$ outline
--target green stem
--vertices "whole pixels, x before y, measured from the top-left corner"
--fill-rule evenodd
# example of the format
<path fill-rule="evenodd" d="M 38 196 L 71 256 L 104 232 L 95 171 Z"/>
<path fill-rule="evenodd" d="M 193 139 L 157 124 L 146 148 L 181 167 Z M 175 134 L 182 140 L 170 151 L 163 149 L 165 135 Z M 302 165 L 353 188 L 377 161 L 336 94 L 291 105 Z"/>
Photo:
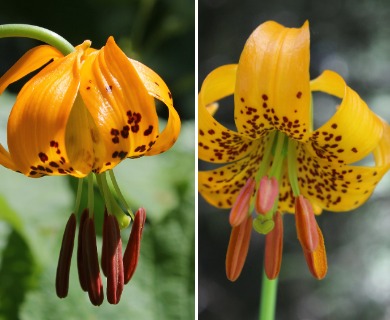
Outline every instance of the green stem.
<path fill-rule="evenodd" d="M 75 50 L 73 46 L 65 39 L 56 33 L 44 28 L 36 26 L 25 24 L 5 24 L 0 26 L 0 38 L 13 37 L 23 37 L 30 38 L 42 41 L 58 49 L 62 54 L 67 55 Z"/>
<path fill-rule="evenodd" d="M 277 289 L 278 279 L 269 280 L 266 275 L 263 271 L 262 287 L 261 291 L 260 314 L 259 320 L 274 320 L 275 316 Z"/>

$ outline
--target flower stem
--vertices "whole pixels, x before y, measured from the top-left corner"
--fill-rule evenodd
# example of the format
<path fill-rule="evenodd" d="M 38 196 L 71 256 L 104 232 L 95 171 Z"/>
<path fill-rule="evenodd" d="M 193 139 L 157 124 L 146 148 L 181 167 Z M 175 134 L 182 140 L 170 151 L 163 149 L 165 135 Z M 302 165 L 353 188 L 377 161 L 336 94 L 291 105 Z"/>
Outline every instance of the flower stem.
<path fill-rule="evenodd" d="M 266 275 L 263 271 L 262 287 L 261 292 L 260 311 L 260 315 L 259 320 L 274 320 L 275 316 L 276 303 L 277 289 L 278 279 L 269 280 Z"/>
<path fill-rule="evenodd" d="M 44 28 L 36 26 L 25 24 L 5 24 L 0 26 L 0 38 L 13 37 L 23 37 L 30 38 L 42 41 L 58 49 L 62 54 L 66 55 L 74 51 L 74 47 L 65 39 L 56 33 Z"/>

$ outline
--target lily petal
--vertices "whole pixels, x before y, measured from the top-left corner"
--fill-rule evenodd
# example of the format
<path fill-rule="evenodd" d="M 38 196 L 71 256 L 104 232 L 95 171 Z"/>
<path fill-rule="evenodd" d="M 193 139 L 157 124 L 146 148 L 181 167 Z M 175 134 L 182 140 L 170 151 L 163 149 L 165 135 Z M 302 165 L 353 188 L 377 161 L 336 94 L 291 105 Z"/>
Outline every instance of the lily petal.
<path fill-rule="evenodd" d="M 80 57 L 91 42 L 87 42 L 77 47 L 75 52 L 54 61 L 26 83 L 18 95 L 16 101 L 9 118 L 7 132 L 10 155 L 18 170 L 24 174 L 33 177 L 37 177 L 48 174 L 52 175 L 68 173 L 78 177 L 86 176 L 84 172 L 78 172 L 78 168 L 70 166 L 65 144 L 65 132 L 60 128 L 65 128 L 78 92 L 79 81 Z"/>
<path fill-rule="evenodd" d="M 102 144 L 106 145 L 105 155 L 95 161 L 94 170 L 99 173 L 112 168 L 126 157 L 142 157 L 156 141 L 158 133 L 158 119 L 153 99 L 148 93 L 131 62 L 115 43 L 111 36 L 107 42 L 106 46 L 99 51 L 91 53 L 86 59 L 81 70 L 81 80 L 80 93 L 97 127 Z"/>
<path fill-rule="evenodd" d="M 310 39 L 308 21 L 299 29 L 285 27 L 273 21 L 269 21 L 260 25 L 252 34 L 247 41 L 241 55 L 237 70 L 237 79 L 235 93 L 235 121 L 239 132 L 245 133 L 252 138 L 261 137 L 272 129 L 277 129 L 294 139 L 305 142 L 309 136 L 311 123 L 309 61 L 309 51 Z"/>
<path fill-rule="evenodd" d="M 130 59 L 130 60 L 150 95 L 163 102 L 168 108 L 169 115 L 168 116 L 168 120 L 165 129 L 160 133 L 156 142 L 145 155 L 149 155 L 149 156 L 162 153 L 169 149 L 176 141 L 180 132 L 180 127 L 181 125 L 179 116 L 173 105 L 172 95 L 167 86 L 160 76 L 152 70 L 138 61 Z"/>
<path fill-rule="evenodd" d="M 246 182 L 250 177 L 254 178 L 258 169 L 258 164 L 262 157 L 263 149 L 260 147 L 263 140 L 260 140 L 254 143 L 254 152 L 247 157 L 235 162 L 213 170 L 205 171 L 200 171 L 198 174 L 198 189 L 202 196 L 212 205 L 221 208 L 231 208 L 235 202 L 239 192 L 245 186 Z"/>
<path fill-rule="evenodd" d="M 322 126 L 312 133 L 311 142 L 308 148 L 311 154 L 335 163 L 342 164 L 349 164 L 361 160 L 371 152 L 376 146 L 382 134 L 383 126 L 381 121 L 368 107 L 355 91 L 348 87 L 343 79 L 337 73 L 330 71 L 325 71 L 323 74 L 311 82 L 311 90 L 316 91 L 322 91 L 342 99 L 340 106 L 334 115 Z M 369 139 L 362 139 L 361 136 L 370 137 Z"/>
<path fill-rule="evenodd" d="M 389 168 L 389 157 L 378 156 L 378 160 L 382 160 L 387 161 L 380 166 L 369 167 L 359 166 L 345 166 L 332 165 L 326 160 L 316 158 L 308 155 L 308 150 L 302 145 L 298 157 L 298 176 L 300 191 L 314 203 L 318 204 L 321 207 L 333 211 L 349 211 L 359 206 L 367 200 L 373 191 L 376 185 Z M 390 149 L 389 140 L 390 129 L 386 128 L 386 135 L 383 139 L 383 144 L 377 148 L 385 148 Z"/>
<path fill-rule="evenodd" d="M 198 157 L 202 160 L 218 163 L 230 162 L 241 159 L 254 150 L 253 140 L 239 133 L 233 131 L 225 127 L 215 120 L 209 112 L 207 108 L 210 104 L 219 101 L 219 100 L 232 94 L 234 90 L 237 65 L 225 65 L 214 70 L 207 76 L 202 85 L 199 95 L 199 107 L 198 111 L 199 121 L 199 146 Z"/>
<path fill-rule="evenodd" d="M 46 45 L 35 47 L 27 52 L 0 78 L 0 95 L 8 86 L 8 85 L 20 79 L 30 73 L 38 69 L 53 59 L 58 59 L 64 56 L 58 50 L 53 47 Z"/>

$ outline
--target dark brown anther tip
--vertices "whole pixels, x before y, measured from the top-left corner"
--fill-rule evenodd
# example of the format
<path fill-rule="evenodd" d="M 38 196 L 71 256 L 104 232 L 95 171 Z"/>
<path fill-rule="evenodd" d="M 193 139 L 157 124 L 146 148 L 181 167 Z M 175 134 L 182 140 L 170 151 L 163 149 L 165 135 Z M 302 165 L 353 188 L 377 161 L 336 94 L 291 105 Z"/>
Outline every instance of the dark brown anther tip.
<path fill-rule="evenodd" d="M 96 235 L 94 223 L 94 219 L 89 216 L 85 222 L 83 233 L 83 261 L 85 273 L 86 275 L 88 292 L 90 300 L 93 305 L 98 306 L 102 304 L 104 297 L 102 282 L 100 275 L 100 271 L 98 257 L 96 241 Z"/>
<path fill-rule="evenodd" d="M 144 208 L 141 208 L 136 212 L 134 221 L 127 246 L 124 255 L 123 259 L 124 271 L 124 283 L 127 284 L 132 277 L 136 269 L 139 257 L 140 251 L 140 245 L 142 237 L 142 233 L 144 225 L 146 218 L 146 212 Z"/>
<path fill-rule="evenodd" d="M 83 248 L 83 236 L 85 225 L 85 223 L 89 215 L 89 210 L 85 209 L 82 214 L 80 218 L 79 230 L 78 237 L 77 260 L 77 264 L 79 279 L 80 285 L 82 289 L 85 293 L 88 289 L 87 282 L 87 277 L 85 273 L 84 263 Z"/>
<path fill-rule="evenodd" d="M 69 281 L 69 275 L 74 243 L 76 224 L 76 217 L 73 213 L 68 220 L 65 229 L 63 237 L 58 263 L 56 275 L 56 293 L 59 298 L 64 298 L 68 295 Z"/>
<path fill-rule="evenodd" d="M 122 241 L 121 241 L 119 225 L 116 218 L 112 215 L 108 215 L 106 222 L 106 262 L 102 263 L 107 267 L 107 299 L 109 303 L 113 304 L 117 304 L 120 300 L 124 285 L 124 276 L 122 254 Z"/>

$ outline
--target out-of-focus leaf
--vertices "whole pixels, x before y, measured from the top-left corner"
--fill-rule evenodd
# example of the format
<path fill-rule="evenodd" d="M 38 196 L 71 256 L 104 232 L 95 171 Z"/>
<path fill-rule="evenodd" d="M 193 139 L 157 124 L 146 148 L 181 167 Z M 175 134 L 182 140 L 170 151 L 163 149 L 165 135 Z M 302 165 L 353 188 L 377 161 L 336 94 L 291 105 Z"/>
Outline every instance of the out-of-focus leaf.
<path fill-rule="evenodd" d="M 10 320 L 15 319 L 19 319 L 18 314 L 27 292 L 35 286 L 35 279 L 38 269 L 31 251 L 24 234 L 22 222 L 20 218 L 7 204 L 4 199 L 0 198 L 0 220 L 6 221 L 12 228 L 7 240 L 8 240 L 6 245 L 2 252 L 0 271 L 0 319 L 5 319 Z"/>

